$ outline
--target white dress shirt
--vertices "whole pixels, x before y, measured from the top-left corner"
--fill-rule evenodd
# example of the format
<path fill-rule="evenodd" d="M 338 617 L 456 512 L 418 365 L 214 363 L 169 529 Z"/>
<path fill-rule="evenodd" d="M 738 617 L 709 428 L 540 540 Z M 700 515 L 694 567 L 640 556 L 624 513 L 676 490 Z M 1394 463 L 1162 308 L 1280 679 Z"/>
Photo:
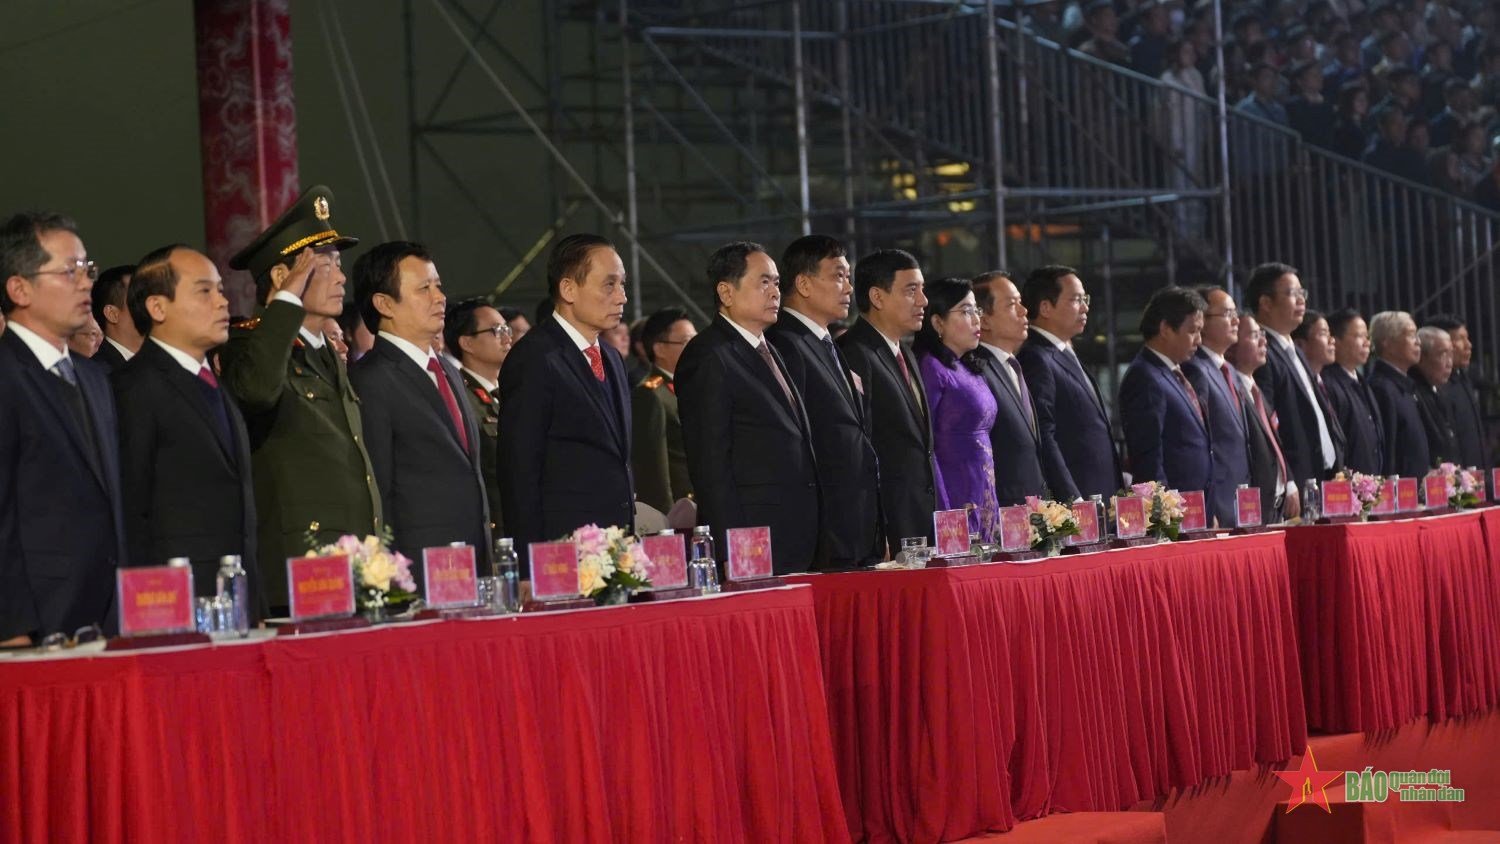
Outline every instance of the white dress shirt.
<path fill-rule="evenodd" d="M 754 348 L 758 349 L 763 341 L 762 335 L 751 332 L 731 319 L 727 315 L 723 318 L 731 326 Z"/>
<path fill-rule="evenodd" d="M 1020 393 L 1020 386 L 1015 372 L 1008 362 L 1013 355 L 1001 348 L 988 343 L 981 342 L 981 346 L 995 356 L 1000 365 L 1000 370 L 1010 382 L 1018 396 Z"/>
<path fill-rule="evenodd" d="M 1296 376 L 1311 404 L 1317 421 L 1323 468 L 1327 469 L 1333 466 L 1335 453 L 1328 424 L 1323 414 L 1321 404 L 1306 370 L 1299 360 L 1293 341 L 1289 338 L 1267 327 L 1264 329 L 1266 336 L 1290 354 Z"/>
<path fill-rule="evenodd" d="M 110 337 L 106 336 L 104 341 L 109 344 L 122 356 L 123 360 L 128 361 L 134 357 L 135 353 Z"/>
<path fill-rule="evenodd" d="M 394 345 L 422 369 L 435 388 L 439 388 L 435 373 L 428 369 L 429 361 L 437 357 L 429 350 L 424 350 L 407 340 L 383 330 L 378 332 L 378 336 L 385 339 Z"/>
<path fill-rule="evenodd" d="M 72 363 L 66 344 L 60 349 L 54 346 L 26 327 L 12 320 L 8 325 L 7 329 L 15 334 L 32 352 L 44 369 L 50 370 L 62 360 L 67 359 Z"/>
<path fill-rule="evenodd" d="M 792 308 L 788 307 L 782 309 L 787 313 L 794 317 L 804 324 L 813 334 L 820 343 L 829 336 L 829 332 L 826 327 L 820 325 L 802 313 Z"/>
<path fill-rule="evenodd" d="M 197 360 L 191 355 L 154 337 L 148 337 L 149 341 L 153 342 L 167 352 L 183 369 L 196 378 L 202 369 L 207 367 L 207 360 Z"/>

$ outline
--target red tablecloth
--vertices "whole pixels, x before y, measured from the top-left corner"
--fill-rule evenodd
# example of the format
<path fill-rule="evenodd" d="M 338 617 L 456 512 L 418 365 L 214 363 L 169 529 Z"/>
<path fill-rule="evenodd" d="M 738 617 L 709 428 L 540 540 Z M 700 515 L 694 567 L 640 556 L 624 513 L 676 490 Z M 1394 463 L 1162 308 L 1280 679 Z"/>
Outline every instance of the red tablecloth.
<path fill-rule="evenodd" d="M 1390 522 L 1302 527 L 1289 532 L 1288 551 L 1310 728 L 1331 732 L 1384 730 L 1425 715 L 1435 720 L 1486 710 L 1500 704 L 1500 592 L 1496 568 L 1500 547 L 1500 512 L 1484 511 Z"/>
<path fill-rule="evenodd" d="M 1150 797 L 1237 769 L 1284 760 L 1303 749 L 1306 733 L 1282 533 L 1147 547 L 1026 564 L 799 577 L 814 588 L 842 794 L 852 833 L 876 841 L 946 841 L 1055 811 L 1115 811 Z"/>
<path fill-rule="evenodd" d="M 711 599 L 471 622 L 454 622 L 234 646 L 70 660 L 0 662 L 0 841 L 649 841 L 848 841 L 830 746 L 811 595 L 807 589 L 780 589 Z"/>

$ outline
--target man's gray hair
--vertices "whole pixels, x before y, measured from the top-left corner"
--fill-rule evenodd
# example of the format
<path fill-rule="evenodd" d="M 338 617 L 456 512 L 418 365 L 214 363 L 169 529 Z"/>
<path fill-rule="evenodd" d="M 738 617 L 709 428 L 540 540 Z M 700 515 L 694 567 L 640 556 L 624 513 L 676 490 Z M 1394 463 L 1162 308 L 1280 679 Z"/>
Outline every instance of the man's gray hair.
<path fill-rule="evenodd" d="M 1385 311 L 1376 314 L 1370 321 L 1369 330 L 1373 351 L 1376 356 L 1381 356 L 1387 344 L 1391 341 L 1400 337 L 1408 327 L 1415 328 L 1415 322 L 1409 313 L 1402 311 Z"/>

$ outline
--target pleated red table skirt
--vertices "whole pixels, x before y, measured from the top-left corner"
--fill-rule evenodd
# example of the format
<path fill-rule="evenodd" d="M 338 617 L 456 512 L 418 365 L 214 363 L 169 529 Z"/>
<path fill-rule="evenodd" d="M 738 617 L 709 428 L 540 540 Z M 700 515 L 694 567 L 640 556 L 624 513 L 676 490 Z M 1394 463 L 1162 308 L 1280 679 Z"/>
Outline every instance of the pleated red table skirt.
<path fill-rule="evenodd" d="M 1489 510 L 1391 522 L 1317 526 L 1291 531 L 1288 546 L 1310 728 L 1328 732 L 1380 731 L 1424 716 L 1436 721 L 1500 706 L 1500 517 L 1500 510 Z"/>
<path fill-rule="evenodd" d="M 789 588 L 700 600 L 469 622 L 446 622 L 292 640 L 96 658 L 0 662 L 0 842 L 220 841 L 847 841 L 833 761 L 810 589 Z"/>
<path fill-rule="evenodd" d="M 814 575 L 797 579 L 814 587 L 833 735 L 845 809 L 855 839 L 927 842 L 960 838 L 1056 811 L 1113 811 L 1232 770 L 1285 760 L 1304 748 L 1306 730 L 1283 533 L 1150 546 L 1039 562 L 903 572 Z"/>

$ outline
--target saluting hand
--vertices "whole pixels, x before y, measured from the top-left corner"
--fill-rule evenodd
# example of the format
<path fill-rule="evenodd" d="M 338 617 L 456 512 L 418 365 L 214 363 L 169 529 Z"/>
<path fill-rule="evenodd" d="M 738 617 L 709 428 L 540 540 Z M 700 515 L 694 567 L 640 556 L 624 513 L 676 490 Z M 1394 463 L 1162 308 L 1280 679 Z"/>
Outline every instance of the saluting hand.
<path fill-rule="evenodd" d="M 283 278 L 280 284 L 275 286 L 275 291 L 285 290 L 301 299 L 304 295 L 312 273 L 315 268 L 317 256 L 313 248 L 309 247 L 299 252 L 290 270 Z"/>

